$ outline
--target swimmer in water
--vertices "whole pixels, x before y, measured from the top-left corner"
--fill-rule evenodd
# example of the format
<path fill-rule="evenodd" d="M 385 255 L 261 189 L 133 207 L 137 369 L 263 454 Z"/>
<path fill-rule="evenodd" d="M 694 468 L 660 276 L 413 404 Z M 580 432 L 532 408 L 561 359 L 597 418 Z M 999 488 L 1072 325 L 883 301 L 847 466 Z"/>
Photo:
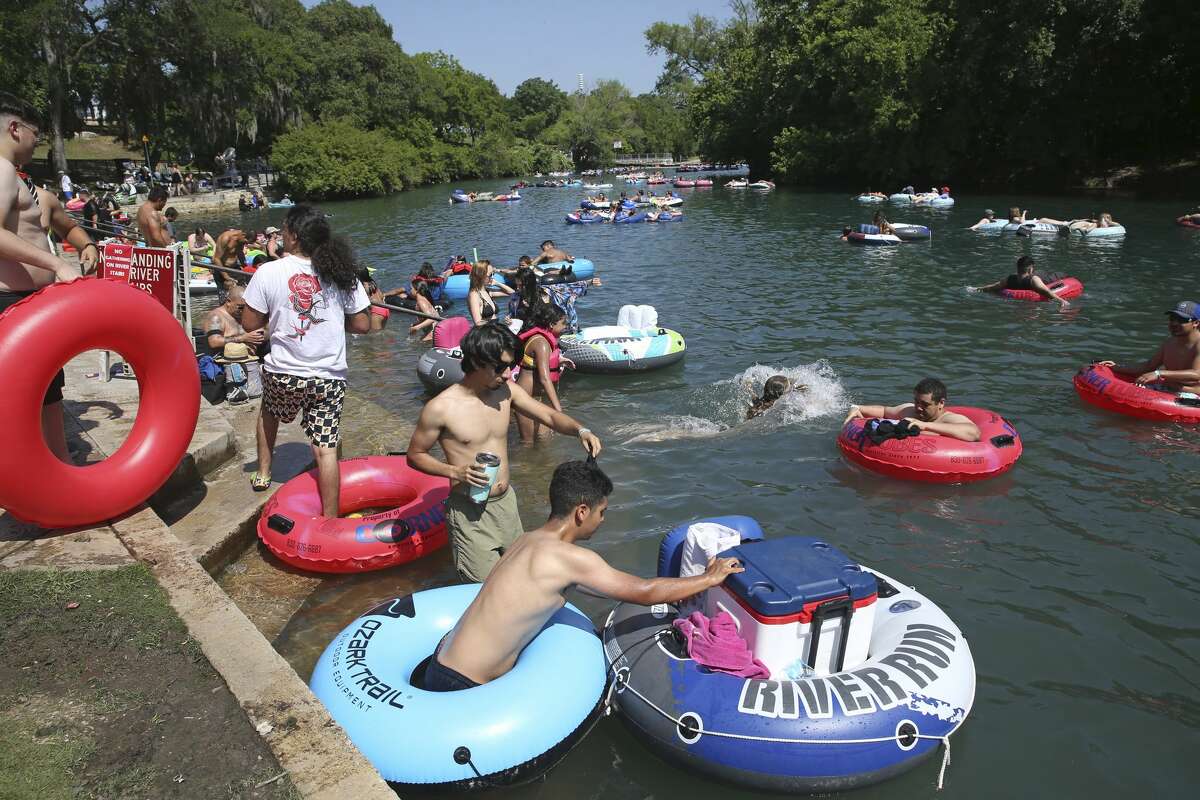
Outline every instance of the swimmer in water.
<path fill-rule="evenodd" d="M 790 390 L 807 390 L 808 386 L 802 385 L 792 386 L 791 381 L 783 375 L 774 375 L 765 382 L 762 396 L 753 401 L 747 412 L 747 420 L 751 419 L 770 409 L 776 401 Z"/>

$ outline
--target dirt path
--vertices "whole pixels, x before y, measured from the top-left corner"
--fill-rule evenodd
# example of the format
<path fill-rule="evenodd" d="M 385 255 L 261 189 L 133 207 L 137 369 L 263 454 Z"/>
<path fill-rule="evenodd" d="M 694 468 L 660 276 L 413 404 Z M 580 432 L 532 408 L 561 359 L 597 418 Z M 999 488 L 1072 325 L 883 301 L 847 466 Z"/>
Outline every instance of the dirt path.
<path fill-rule="evenodd" d="M 300 797 L 170 606 L 164 594 L 144 566 L 98 572 L 17 571 L 0 573 L 0 800 L 103 798 L 291 799 Z"/>

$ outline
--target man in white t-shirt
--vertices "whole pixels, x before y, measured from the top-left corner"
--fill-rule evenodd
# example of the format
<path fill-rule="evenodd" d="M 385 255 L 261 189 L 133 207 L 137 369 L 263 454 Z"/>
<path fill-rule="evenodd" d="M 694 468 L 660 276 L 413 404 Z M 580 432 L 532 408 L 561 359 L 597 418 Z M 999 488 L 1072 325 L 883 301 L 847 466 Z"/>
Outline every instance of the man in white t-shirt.
<path fill-rule="evenodd" d="M 66 200 L 72 200 L 74 193 L 74 187 L 71 178 L 64 172 L 60 171 L 60 183 L 62 192 Z"/>
<path fill-rule="evenodd" d="M 337 517 L 340 482 L 337 449 L 347 373 L 345 332 L 368 333 L 370 329 L 369 299 L 357 279 L 349 291 L 319 277 L 302 242 L 312 240 L 312 228 L 318 229 L 317 241 L 329 241 L 328 224 L 305 206 L 289 215 L 283 229 L 287 257 L 263 265 L 254 274 L 244 292 L 245 308 L 240 322 L 249 329 L 269 328 L 270 352 L 265 356 L 262 372 L 264 391 L 257 432 L 259 466 L 251 481 L 256 492 L 268 489 L 271 482 L 271 460 L 279 421 L 290 422 L 300 415 L 301 426 L 311 442 L 318 469 L 318 483 L 324 516 Z M 298 234 L 288 226 L 294 216 L 309 229 Z"/>

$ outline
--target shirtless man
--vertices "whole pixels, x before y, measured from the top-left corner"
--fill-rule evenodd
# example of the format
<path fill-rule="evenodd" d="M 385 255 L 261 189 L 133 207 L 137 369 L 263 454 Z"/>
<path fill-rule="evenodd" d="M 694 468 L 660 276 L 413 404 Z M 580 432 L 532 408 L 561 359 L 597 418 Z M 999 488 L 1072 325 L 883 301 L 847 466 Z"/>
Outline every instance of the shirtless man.
<path fill-rule="evenodd" d="M 944 410 L 947 393 L 945 385 L 937 379 L 927 378 L 915 385 L 913 403 L 890 407 L 879 405 L 852 405 L 843 425 L 857 418 L 905 419 L 924 434 L 939 434 L 970 442 L 979 441 L 980 432 L 976 424 L 963 415 Z"/>
<path fill-rule="evenodd" d="M 574 258 L 564 250 L 558 248 L 552 240 L 545 240 L 541 246 L 541 252 L 532 260 L 531 265 L 535 266 L 540 264 L 560 261 L 573 262 Z"/>
<path fill-rule="evenodd" d="M 225 302 L 214 309 L 206 316 L 204 326 L 208 346 L 214 355 L 220 355 L 227 343 L 243 343 L 247 345 L 251 354 L 255 354 L 257 346 L 261 345 L 266 339 L 266 330 L 262 328 L 249 332 L 244 329 L 240 321 L 245 305 L 242 286 L 234 286 L 229 291 Z"/>
<path fill-rule="evenodd" d="M 64 283 L 80 276 L 80 269 L 51 253 L 43 224 L 42 197 L 49 197 L 49 193 L 35 193 L 32 183 L 18 175 L 18 168 L 29 162 L 40 136 L 39 115 L 30 105 L 9 94 L 0 92 L 0 312 L 58 279 Z M 61 369 L 51 383 L 43 399 L 41 422 L 46 444 L 58 458 L 69 463 L 70 457 L 66 442 L 61 403 L 64 376 Z M 72 224 L 57 230 L 80 251 L 81 257 L 94 265 L 97 251 L 84 232 Z M 50 221 L 61 220 L 50 210 Z"/>
<path fill-rule="evenodd" d="M 1057 301 L 1062 308 L 1070 305 L 1069 301 L 1060 297 L 1052 291 L 1040 277 L 1035 274 L 1035 261 L 1028 256 L 1021 256 L 1016 263 L 1017 272 L 1008 276 L 1005 280 L 1000 281 L 984 286 L 974 287 L 976 291 L 1000 294 L 1007 290 L 1025 290 L 1034 291 L 1048 300 Z"/>
<path fill-rule="evenodd" d="M 42 231 L 51 231 L 62 240 L 70 244 L 77 250 L 80 269 L 83 275 L 88 275 L 95 271 L 99 261 L 99 248 L 92 240 L 85 229 L 77 225 L 54 193 L 46 189 L 38 187 L 37 191 Z"/>
<path fill-rule="evenodd" d="M 248 241 L 244 232 L 237 229 L 229 229 L 219 234 L 214 245 L 213 260 L 217 265 L 233 269 L 244 270 L 246 266 L 244 249 Z M 246 285 L 250 277 L 216 270 L 219 280 L 225 291 L 236 285 Z"/>
<path fill-rule="evenodd" d="M 613 482 L 593 463 L 574 461 L 557 466 L 550 485 L 551 516 L 543 526 L 519 537 L 505 552 L 462 617 L 439 645 L 425 672 L 425 690 L 452 691 L 470 688 L 492 681 L 511 670 L 524 647 L 532 641 L 549 618 L 565 604 L 565 591 L 576 586 L 621 601 L 646 605 L 675 602 L 719 585 L 728 575 L 744 571 L 735 558 L 710 558 L 705 573 L 687 578 L 641 578 L 612 568 L 598 554 L 575 543 L 589 539 L 604 521 Z"/>
<path fill-rule="evenodd" d="M 506 549 L 523 530 L 510 477 L 507 440 L 512 410 L 562 433 L 579 437 L 585 450 L 594 457 L 602 448 L 598 438 L 574 419 L 535 400 L 525 390 L 510 380 L 512 368 L 519 363 L 524 351 L 520 340 L 505 326 L 494 321 L 473 327 L 461 341 L 463 381 L 448 388 L 424 406 L 407 449 L 408 465 L 424 473 L 451 479 L 451 491 L 447 504 L 447 520 L 455 566 L 465 581 L 480 582 L 486 577 Z M 488 486 L 488 474 L 476 461 L 476 454 L 487 452 L 498 456 L 501 462 L 487 499 L 482 505 L 470 499 L 470 488 Z M 429 452 L 435 443 L 440 444 L 447 461 L 440 461 Z"/>
<path fill-rule="evenodd" d="M 137 222 L 140 235 L 149 247 L 164 247 L 174 242 L 169 232 L 162 214 L 162 210 L 168 200 L 168 194 L 165 187 L 156 185 L 150 191 L 147 199 L 140 207 L 137 214 Z"/>
<path fill-rule="evenodd" d="M 1200 304 L 1194 301 L 1181 301 L 1167 313 L 1169 336 L 1150 359 L 1138 364 L 1121 365 L 1110 361 L 1100 361 L 1100 365 L 1112 368 L 1114 372 L 1137 376 L 1134 381 L 1139 384 L 1160 384 L 1162 388 L 1177 393 L 1185 392 L 1200 395 Z"/>

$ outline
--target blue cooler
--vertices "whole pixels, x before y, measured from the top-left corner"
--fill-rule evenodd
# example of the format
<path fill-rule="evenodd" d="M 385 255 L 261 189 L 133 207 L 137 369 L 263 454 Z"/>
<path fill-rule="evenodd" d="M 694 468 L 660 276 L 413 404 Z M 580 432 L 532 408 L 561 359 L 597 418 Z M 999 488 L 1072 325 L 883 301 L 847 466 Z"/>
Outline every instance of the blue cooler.
<path fill-rule="evenodd" d="M 805 666 L 819 676 L 851 668 L 867 659 L 874 618 L 877 589 L 876 578 L 835 547 L 814 537 L 788 537 L 744 543 L 719 555 L 737 558 L 746 571 L 729 576 L 722 585 L 706 592 L 706 612 L 710 617 L 723 610 L 733 615 L 741 636 L 777 680 L 806 673 Z"/>

